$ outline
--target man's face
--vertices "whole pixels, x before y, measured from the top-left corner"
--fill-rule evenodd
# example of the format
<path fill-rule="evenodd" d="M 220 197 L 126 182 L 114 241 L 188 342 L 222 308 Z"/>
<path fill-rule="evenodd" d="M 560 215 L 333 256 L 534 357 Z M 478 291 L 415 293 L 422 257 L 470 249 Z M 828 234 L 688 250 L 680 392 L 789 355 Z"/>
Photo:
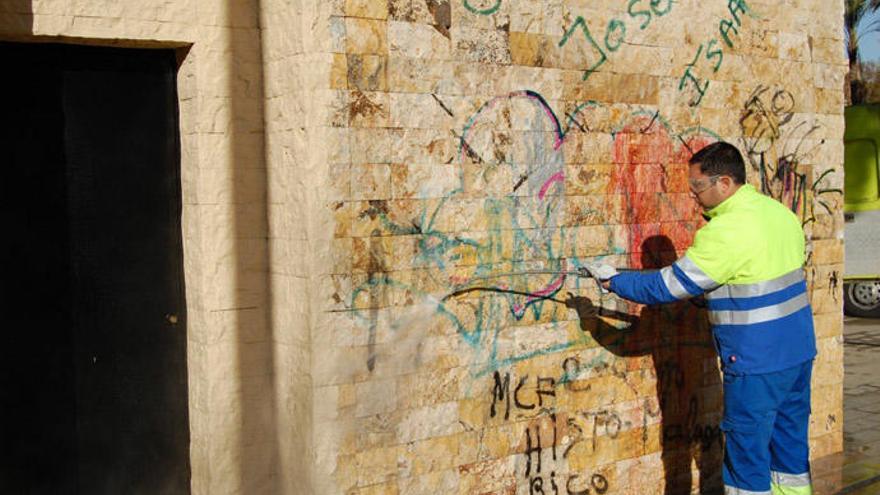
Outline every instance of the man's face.
<path fill-rule="evenodd" d="M 731 179 L 726 176 L 709 176 L 704 174 L 700 169 L 700 163 L 690 164 L 689 171 L 689 177 L 688 181 L 691 194 L 702 208 L 707 211 L 710 210 L 722 202 L 727 196 L 725 193 Z"/>

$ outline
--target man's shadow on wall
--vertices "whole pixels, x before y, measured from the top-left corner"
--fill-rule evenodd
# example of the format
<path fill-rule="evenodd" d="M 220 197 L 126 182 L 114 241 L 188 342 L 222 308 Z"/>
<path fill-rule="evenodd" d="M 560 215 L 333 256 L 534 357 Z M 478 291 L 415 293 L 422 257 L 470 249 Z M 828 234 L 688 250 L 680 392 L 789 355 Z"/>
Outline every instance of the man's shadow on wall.
<path fill-rule="evenodd" d="M 661 415 L 661 458 L 664 466 L 666 495 L 690 494 L 694 488 L 693 463 L 699 472 L 699 492 L 705 494 L 721 493 L 721 478 L 722 443 L 719 427 L 721 404 L 721 386 L 718 374 L 709 368 L 716 358 L 705 313 L 701 308 L 701 300 L 654 306 L 644 306 L 638 316 L 596 307 L 588 297 L 572 296 L 565 303 L 578 312 L 582 330 L 589 333 L 603 347 L 617 356 L 624 357 L 652 356 L 660 411 L 645 411 L 650 416 Z M 667 236 L 653 236 L 645 239 L 641 247 L 641 268 L 646 270 L 657 269 L 670 265 L 676 260 L 675 248 Z M 631 325 L 623 330 L 606 323 L 600 316 L 627 322 Z"/>

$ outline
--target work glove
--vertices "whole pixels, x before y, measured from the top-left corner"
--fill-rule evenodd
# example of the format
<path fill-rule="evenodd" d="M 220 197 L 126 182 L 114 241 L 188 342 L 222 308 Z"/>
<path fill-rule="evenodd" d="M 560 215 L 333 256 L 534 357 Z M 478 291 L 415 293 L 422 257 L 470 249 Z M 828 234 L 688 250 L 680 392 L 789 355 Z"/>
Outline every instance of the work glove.
<path fill-rule="evenodd" d="M 617 275 L 618 271 L 613 267 L 609 265 L 600 263 L 589 263 L 585 266 L 591 277 L 601 282 L 603 282 Z"/>

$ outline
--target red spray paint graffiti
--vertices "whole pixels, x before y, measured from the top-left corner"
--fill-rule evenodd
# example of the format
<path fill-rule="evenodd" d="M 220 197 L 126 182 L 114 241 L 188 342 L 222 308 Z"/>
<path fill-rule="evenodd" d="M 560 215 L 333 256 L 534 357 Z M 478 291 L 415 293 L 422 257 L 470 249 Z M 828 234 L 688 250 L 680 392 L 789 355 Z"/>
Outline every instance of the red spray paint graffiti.
<path fill-rule="evenodd" d="M 664 236 L 669 238 L 678 256 L 691 244 L 695 231 L 702 223 L 699 207 L 689 195 L 688 184 L 688 160 L 692 154 L 716 139 L 703 135 L 692 135 L 686 138 L 672 134 L 665 124 L 658 122 L 656 116 L 640 115 L 632 119 L 615 135 L 613 153 L 614 169 L 609 186 L 609 207 L 614 208 L 628 231 L 628 266 L 635 268 L 644 268 L 642 247 L 645 240 L 654 236 Z M 664 253 L 654 253 L 659 256 Z"/>

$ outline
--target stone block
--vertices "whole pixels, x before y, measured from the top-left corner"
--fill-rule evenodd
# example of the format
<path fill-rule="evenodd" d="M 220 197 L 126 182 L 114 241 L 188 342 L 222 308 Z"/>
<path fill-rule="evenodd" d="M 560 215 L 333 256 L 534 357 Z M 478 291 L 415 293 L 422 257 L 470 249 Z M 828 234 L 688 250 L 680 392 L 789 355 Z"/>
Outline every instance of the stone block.
<path fill-rule="evenodd" d="M 824 239 L 813 241 L 812 259 L 812 263 L 816 265 L 821 265 L 839 263 L 843 258 L 843 244 L 842 240 L 836 239 Z"/>
<path fill-rule="evenodd" d="M 344 3 L 344 12 L 346 16 L 383 20 L 388 18 L 389 2 L 386 0 L 346 0 Z"/>
<path fill-rule="evenodd" d="M 369 55 L 388 55 L 388 39 L 386 23 L 380 21 L 375 19 L 351 18 L 346 18 L 345 22 L 346 36 L 346 53 L 350 54 Z"/>
<path fill-rule="evenodd" d="M 367 54 L 350 54 L 347 54 L 346 69 L 347 67 L 347 86 L 351 89 L 358 89 L 364 91 L 385 91 L 388 89 L 387 76 L 387 57 L 383 55 Z"/>
<path fill-rule="evenodd" d="M 832 337 L 837 337 L 842 335 L 843 325 L 843 317 L 842 312 L 840 313 L 831 312 L 813 316 L 816 334 L 816 338 L 820 339 Z"/>
<path fill-rule="evenodd" d="M 842 311 L 842 286 L 833 290 L 823 289 L 813 290 L 811 296 L 811 304 L 815 314 L 835 313 L 839 315 Z"/>
<path fill-rule="evenodd" d="M 448 435 L 460 432 L 462 428 L 457 416 L 458 409 L 456 402 L 447 402 L 426 407 L 414 409 L 405 412 L 397 430 L 397 438 L 403 443 L 439 436 Z"/>
<path fill-rule="evenodd" d="M 410 58 L 422 61 L 430 61 L 449 60 L 451 52 L 451 41 L 444 32 L 444 28 L 420 23 L 388 21 L 388 49 L 390 55 Z"/>
<path fill-rule="evenodd" d="M 395 478 L 398 471 L 398 462 L 402 452 L 402 448 L 398 446 L 382 447 L 358 453 L 355 457 L 357 468 L 357 483 L 359 487 L 366 487 L 383 483 Z M 362 493 L 388 493 L 381 487 L 371 487 Z"/>
<path fill-rule="evenodd" d="M 843 114 L 844 98 L 840 91 L 835 89 L 816 88 L 816 113 L 838 115 Z"/>
<path fill-rule="evenodd" d="M 846 64 L 844 52 L 840 50 L 840 42 L 839 38 L 830 38 L 810 36 L 808 40 L 811 50 L 812 61 L 815 62 L 836 65 L 841 65 Z"/>

